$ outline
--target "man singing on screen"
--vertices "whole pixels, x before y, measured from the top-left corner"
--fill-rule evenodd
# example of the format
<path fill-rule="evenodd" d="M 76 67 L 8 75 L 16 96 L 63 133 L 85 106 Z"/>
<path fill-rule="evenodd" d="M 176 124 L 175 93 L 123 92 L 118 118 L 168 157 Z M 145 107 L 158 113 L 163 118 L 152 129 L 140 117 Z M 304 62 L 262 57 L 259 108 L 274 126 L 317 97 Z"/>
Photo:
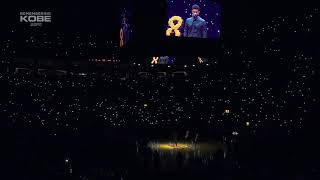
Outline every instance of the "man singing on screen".
<path fill-rule="evenodd" d="M 206 21 L 199 16 L 200 12 L 200 7 L 197 5 L 193 5 L 192 8 L 192 17 L 188 18 L 185 22 L 184 33 L 184 37 L 205 38 L 207 38 L 207 25 Z"/>

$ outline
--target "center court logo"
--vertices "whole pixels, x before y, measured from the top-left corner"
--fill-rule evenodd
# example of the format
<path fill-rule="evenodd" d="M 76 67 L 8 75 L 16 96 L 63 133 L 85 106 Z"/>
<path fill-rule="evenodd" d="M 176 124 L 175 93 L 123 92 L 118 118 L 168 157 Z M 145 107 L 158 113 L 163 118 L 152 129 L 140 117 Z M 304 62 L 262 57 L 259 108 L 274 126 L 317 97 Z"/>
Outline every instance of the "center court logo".
<path fill-rule="evenodd" d="M 42 26 L 44 22 L 45 23 L 50 23 L 52 19 L 51 12 L 20 12 L 20 22 L 23 23 L 30 23 L 30 26 Z"/>

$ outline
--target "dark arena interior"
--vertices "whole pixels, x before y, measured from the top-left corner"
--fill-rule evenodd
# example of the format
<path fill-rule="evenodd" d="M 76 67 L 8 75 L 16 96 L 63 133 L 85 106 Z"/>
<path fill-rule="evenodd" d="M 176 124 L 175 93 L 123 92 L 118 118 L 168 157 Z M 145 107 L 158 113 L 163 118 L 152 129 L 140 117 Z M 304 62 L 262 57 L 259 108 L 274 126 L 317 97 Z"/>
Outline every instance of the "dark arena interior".
<path fill-rule="evenodd" d="M 1 91 L 0 95 L 1 153 L 3 157 L 1 179 L 40 180 L 104 180 L 181 179 L 206 180 L 221 179 L 225 180 L 242 179 L 320 179 L 320 149 L 318 143 L 318 127 L 320 101 L 319 46 L 320 7 L 313 1 L 259 1 L 247 0 L 230 2 L 226 0 L 119 0 L 99 2 L 90 1 L 46 2 L 8 2 L 0 6 L 0 81 Z"/>

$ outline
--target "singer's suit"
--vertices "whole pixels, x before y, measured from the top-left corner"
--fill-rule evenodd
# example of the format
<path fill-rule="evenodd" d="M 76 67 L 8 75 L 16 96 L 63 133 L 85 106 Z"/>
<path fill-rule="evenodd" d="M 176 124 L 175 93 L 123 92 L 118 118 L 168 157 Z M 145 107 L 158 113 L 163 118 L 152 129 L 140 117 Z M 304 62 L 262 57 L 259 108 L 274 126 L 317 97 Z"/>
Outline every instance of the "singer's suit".
<path fill-rule="evenodd" d="M 196 19 L 193 17 L 189 17 L 185 22 L 184 33 L 184 37 L 188 37 L 203 38 L 207 38 L 207 24 L 205 20 L 200 17 L 197 17 Z"/>

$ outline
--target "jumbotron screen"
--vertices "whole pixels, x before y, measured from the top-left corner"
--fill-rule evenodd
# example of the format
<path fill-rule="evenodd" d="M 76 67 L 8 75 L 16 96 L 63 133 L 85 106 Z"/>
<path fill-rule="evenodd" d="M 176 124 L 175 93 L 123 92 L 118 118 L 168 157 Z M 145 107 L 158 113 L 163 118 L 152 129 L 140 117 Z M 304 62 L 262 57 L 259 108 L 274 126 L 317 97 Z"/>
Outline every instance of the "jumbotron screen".
<path fill-rule="evenodd" d="M 123 47 L 127 45 L 131 38 L 132 34 L 132 24 L 131 26 L 132 20 L 132 1 L 127 1 L 127 3 L 123 5 L 123 6 L 120 12 L 120 35 L 120 47 Z"/>
<path fill-rule="evenodd" d="M 167 16 L 168 22 L 166 32 L 166 36 L 170 36 L 192 38 L 206 38 L 219 39 L 220 35 L 221 25 L 221 5 L 219 0 L 167 0 Z"/>

